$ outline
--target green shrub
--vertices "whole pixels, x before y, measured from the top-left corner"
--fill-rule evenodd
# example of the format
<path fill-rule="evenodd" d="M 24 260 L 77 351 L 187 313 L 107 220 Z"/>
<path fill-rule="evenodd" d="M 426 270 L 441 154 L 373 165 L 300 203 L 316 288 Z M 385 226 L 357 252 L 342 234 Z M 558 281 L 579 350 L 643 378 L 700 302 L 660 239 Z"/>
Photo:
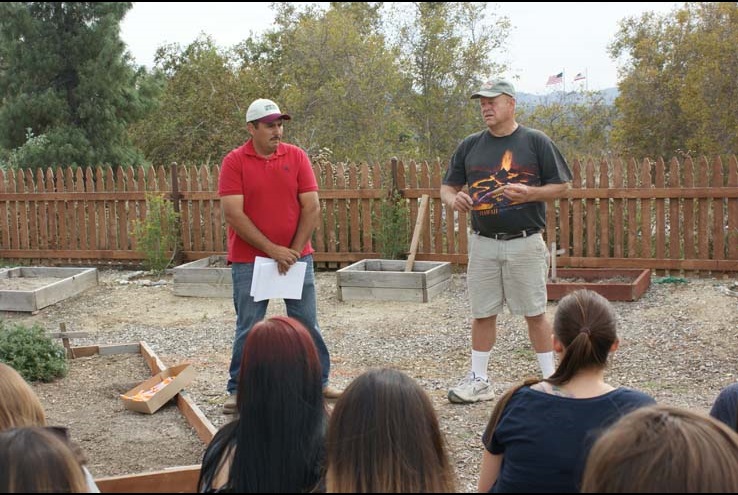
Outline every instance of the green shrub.
<path fill-rule="evenodd" d="M 389 197 L 383 200 L 380 207 L 380 215 L 376 225 L 375 239 L 378 245 L 378 251 L 382 259 L 404 259 L 409 249 L 409 210 L 407 200 L 396 190 L 391 193 Z"/>
<path fill-rule="evenodd" d="M 176 250 L 178 241 L 179 216 L 175 211 L 172 203 L 164 199 L 163 195 L 151 193 L 147 193 L 146 198 L 147 211 L 145 219 L 134 221 L 132 234 L 137 241 L 136 250 L 145 255 L 145 268 L 159 274 L 164 272 L 173 259 L 173 254 Z"/>
<path fill-rule="evenodd" d="M 65 349 L 60 345 L 53 342 L 51 338 L 47 336 L 43 328 L 37 325 L 27 327 L 21 324 L 9 324 L 0 320 L 0 361 L 7 364 L 16 370 L 28 381 L 35 381 L 50 382 L 57 378 L 66 376 L 68 369 Z"/>

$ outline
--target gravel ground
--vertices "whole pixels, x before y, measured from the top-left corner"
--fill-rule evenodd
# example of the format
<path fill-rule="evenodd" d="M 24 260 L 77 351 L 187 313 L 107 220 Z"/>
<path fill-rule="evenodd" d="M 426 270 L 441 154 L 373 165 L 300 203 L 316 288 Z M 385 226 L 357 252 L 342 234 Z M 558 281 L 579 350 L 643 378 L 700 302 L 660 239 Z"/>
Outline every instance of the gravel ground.
<path fill-rule="evenodd" d="M 320 323 L 332 356 L 332 383 L 343 388 L 356 376 L 370 367 L 389 366 L 401 369 L 419 381 L 432 398 L 448 442 L 458 478 L 458 491 L 475 491 L 482 448 L 480 437 L 494 402 L 455 406 L 446 401 L 446 393 L 468 369 L 470 350 L 470 322 L 464 273 L 455 273 L 447 290 L 429 303 L 408 303 L 389 301 L 337 301 L 335 272 L 316 273 Z M 619 317 L 620 349 L 615 353 L 608 379 L 614 385 L 630 386 L 653 395 L 659 402 L 706 411 L 721 388 L 738 380 L 738 299 L 723 292 L 733 281 L 722 278 L 690 278 L 687 283 L 654 283 L 638 302 L 613 302 Z M 226 299 L 174 297 L 170 275 L 163 277 L 164 285 L 146 286 L 124 282 L 131 272 L 101 270 L 99 286 L 34 314 L 0 312 L 0 318 L 40 324 L 53 331 L 64 321 L 69 331 L 89 331 L 91 338 L 74 340 L 73 345 L 106 344 L 146 341 L 168 366 L 184 361 L 192 362 L 199 374 L 188 391 L 213 424 L 220 427 L 228 418 L 221 414 L 234 325 L 232 302 Z M 539 372 L 523 319 L 506 314 L 499 316 L 499 336 L 490 364 L 490 376 L 498 393 L 522 379 Z M 110 419 L 99 414 L 86 420 L 93 432 L 78 431 L 76 437 L 94 438 L 94 429 Z M 126 471 L 116 451 L 108 453 L 95 452 L 125 472 L 138 472 L 139 467 Z M 269 314 L 283 313 L 282 303 L 272 303 Z M 548 314 L 552 317 L 556 303 L 548 303 Z"/>

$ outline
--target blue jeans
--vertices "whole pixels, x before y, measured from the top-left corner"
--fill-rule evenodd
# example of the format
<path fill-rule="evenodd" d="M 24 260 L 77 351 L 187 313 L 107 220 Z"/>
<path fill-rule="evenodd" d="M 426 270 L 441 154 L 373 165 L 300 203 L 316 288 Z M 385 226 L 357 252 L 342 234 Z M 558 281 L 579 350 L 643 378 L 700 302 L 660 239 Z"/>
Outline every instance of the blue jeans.
<path fill-rule="evenodd" d="M 236 393 L 237 389 L 243 349 L 247 334 L 254 324 L 264 319 L 270 300 L 255 302 L 250 293 L 254 267 L 254 263 L 232 263 L 233 298 L 237 319 L 231 362 L 229 372 L 230 376 L 227 386 L 227 391 L 231 394 Z M 307 263 L 307 268 L 303 288 L 302 299 L 284 299 L 288 316 L 296 318 L 303 323 L 310 333 L 316 346 L 322 370 L 322 380 L 324 388 L 328 383 L 330 368 L 330 356 L 321 334 L 317 319 L 317 310 L 315 281 L 312 254 L 298 259 Z"/>

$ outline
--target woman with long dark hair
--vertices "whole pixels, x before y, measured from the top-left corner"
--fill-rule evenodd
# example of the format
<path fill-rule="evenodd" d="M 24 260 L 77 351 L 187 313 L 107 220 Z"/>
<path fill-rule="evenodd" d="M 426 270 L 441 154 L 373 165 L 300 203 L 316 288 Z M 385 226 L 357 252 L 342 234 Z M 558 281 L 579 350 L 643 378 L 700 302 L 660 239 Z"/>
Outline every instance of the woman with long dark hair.
<path fill-rule="evenodd" d="M 327 440 L 327 463 L 326 488 L 329 493 L 446 493 L 455 491 L 453 469 L 448 459 L 446 445 L 431 401 L 419 384 L 401 371 L 390 369 L 377 369 L 366 372 L 353 381 L 338 400 L 331 416 Z"/>
<path fill-rule="evenodd" d="M 322 478 L 326 413 L 322 390 L 321 367 L 317 351 L 309 332 L 297 319 L 278 316 L 257 323 L 248 334 L 244 347 L 237 397 L 238 418 L 218 431 L 205 452 L 198 487 L 200 492 L 307 492 L 315 490 Z"/>

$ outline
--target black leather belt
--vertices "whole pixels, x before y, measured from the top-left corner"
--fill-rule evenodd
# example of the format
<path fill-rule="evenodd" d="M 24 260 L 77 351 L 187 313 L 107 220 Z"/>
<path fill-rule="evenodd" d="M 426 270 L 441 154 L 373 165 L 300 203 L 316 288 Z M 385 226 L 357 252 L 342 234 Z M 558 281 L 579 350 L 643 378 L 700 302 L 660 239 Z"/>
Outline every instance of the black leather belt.
<path fill-rule="evenodd" d="M 537 228 L 533 228 L 511 233 L 494 233 L 488 234 L 476 231 L 474 233 L 481 236 L 497 240 L 508 240 L 527 237 L 535 234 L 542 233 L 544 229 Z"/>

